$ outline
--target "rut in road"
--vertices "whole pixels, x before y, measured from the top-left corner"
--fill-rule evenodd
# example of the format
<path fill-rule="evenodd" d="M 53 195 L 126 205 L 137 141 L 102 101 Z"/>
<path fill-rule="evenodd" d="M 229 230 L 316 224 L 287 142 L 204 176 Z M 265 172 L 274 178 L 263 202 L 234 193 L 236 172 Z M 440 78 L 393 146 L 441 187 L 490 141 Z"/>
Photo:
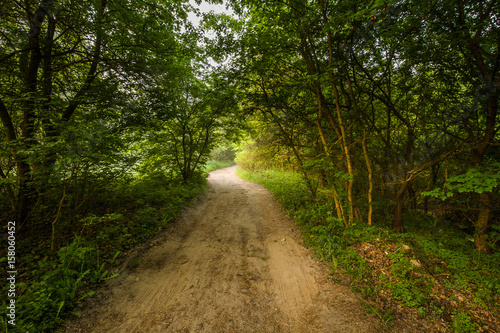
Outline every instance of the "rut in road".
<path fill-rule="evenodd" d="M 87 309 L 84 316 L 66 325 L 66 332 L 287 332 L 380 332 L 378 320 L 364 312 L 357 299 L 347 287 L 336 285 L 330 281 L 324 265 L 313 257 L 311 252 L 302 246 L 289 218 L 281 212 L 279 205 L 268 191 L 259 185 L 246 182 L 235 176 L 236 166 L 212 172 L 209 177 L 209 189 L 197 203 L 186 210 L 174 230 L 160 243 L 144 252 L 140 258 L 138 267 L 109 282 L 110 294 L 93 309 Z"/>

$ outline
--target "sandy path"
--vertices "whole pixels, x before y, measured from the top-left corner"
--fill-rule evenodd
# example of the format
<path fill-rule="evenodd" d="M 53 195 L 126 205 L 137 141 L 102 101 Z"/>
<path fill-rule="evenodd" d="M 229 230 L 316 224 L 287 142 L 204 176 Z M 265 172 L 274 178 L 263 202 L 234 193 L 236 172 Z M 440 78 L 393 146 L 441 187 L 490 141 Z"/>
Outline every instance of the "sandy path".
<path fill-rule="evenodd" d="M 366 315 L 349 288 L 336 285 L 329 281 L 324 265 L 313 258 L 311 252 L 302 246 L 290 220 L 284 215 L 270 193 L 261 186 L 243 181 L 234 174 L 236 167 L 213 171 L 209 178 L 209 189 L 197 204 L 186 210 L 174 231 L 164 236 L 160 242 L 141 254 L 138 267 L 124 273 L 118 278 L 109 281 L 110 292 L 92 309 L 87 309 L 78 321 L 68 322 L 66 332 L 287 332 L 379 332 L 380 328 L 375 318 Z"/>

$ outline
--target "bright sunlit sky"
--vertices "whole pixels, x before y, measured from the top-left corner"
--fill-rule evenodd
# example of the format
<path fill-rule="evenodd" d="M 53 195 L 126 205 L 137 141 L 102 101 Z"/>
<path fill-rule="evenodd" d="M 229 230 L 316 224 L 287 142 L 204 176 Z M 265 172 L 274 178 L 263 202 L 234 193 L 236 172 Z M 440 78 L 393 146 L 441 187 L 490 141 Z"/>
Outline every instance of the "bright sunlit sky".
<path fill-rule="evenodd" d="M 198 8 L 203 13 L 207 13 L 211 11 L 213 11 L 216 13 L 226 13 L 231 14 L 232 12 L 231 10 L 227 10 L 225 6 L 226 5 L 210 4 L 205 1 L 202 2 L 199 6 L 192 0 L 190 2 L 193 6 Z M 194 13 L 190 13 L 188 17 L 195 25 L 199 24 L 201 18 L 196 16 Z"/>
<path fill-rule="evenodd" d="M 227 10 L 225 5 L 211 4 L 205 1 L 202 2 L 201 5 L 197 5 L 194 0 L 189 0 L 192 6 L 199 9 L 201 13 L 207 13 L 211 11 L 215 13 L 225 13 L 230 15 L 234 14 L 232 10 Z M 194 13 L 190 13 L 188 17 L 191 22 L 196 26 L 198 26 L 200 21 L 201 21 L 201 17 L 197 17 Z M 211 58 L 207 58 L 208 65 L 214 67 L 218 64 Z M 214 38 L 214 32 L 204 31 L 205 37 Z"/>

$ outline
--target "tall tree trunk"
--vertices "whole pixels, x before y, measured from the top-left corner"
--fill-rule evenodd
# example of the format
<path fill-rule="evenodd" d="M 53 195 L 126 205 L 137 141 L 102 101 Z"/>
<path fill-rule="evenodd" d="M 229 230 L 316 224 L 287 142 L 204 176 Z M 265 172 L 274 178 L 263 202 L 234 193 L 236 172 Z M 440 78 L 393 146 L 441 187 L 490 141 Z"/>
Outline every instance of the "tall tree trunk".
<path fill-rule="evenodd" d="M 403 221 L 402 217 L 403 217 L 404 195 L 406 191 L 408 183 L 409 182 L 405 180 L 400 186 L 397 192 L 395 199 L 396 205 L 393 220 L 393 230 L 397 233 L 402 233 L 403 231 Z"/>
<path fill-rule="evenodd" d="M 484 133 L 484 136 L 479 144 L 472 151 L 472 162 L 474 166 L 480 166 L 483 164 L 485 152 L 491 144 L 494 138 L 495 132 L 496 119 L 498 108 L 498 97 L 495 93 L 488 97 L 487 104 L 487 115 Z M 486 240 L 485 233 L 488 227 L 491 214 L 491 193 L 485 192 L 484 193 L 478 194 L 479 212 L 478 218 L 475 224 L 475 245 L 478 252 L 488 253 L 488 246 Z"/>
<path fill-rule="evenodd" d="M 472 150 L 472 164 L 475 166 L 482 166 L 485 153 L 493 141 L 496 131 L 496 120 L 498 109 L 498 89 L 500 85 L 499 71 L 500 55 L 498 42 L 496 46 L 496 51 L 485 52 L 482 43 L 482 37 L 487 26 L 483 23 L 491 19 L 496 13 L 497 9 L 493 2 L 487 6 L 481 6 L 477 14 L 480 24 L 476 25 L 467 14 L 467 6 L 463 1 L 459 0 L 456 7 L 458 15 L 456 17 L 464 43 L 461 47 L 462 53 L 472 70 L 472 82 L 476 82 L 476 74 L 478 73 L 482 82 L 488 90 L 489 95 L 486 100 L 486 122 L 484 126 L 483 136 Z M 488 247 L 485 238 L 485 232 L 488 226 L 491 213 L 491 194 L 487 193 L 478 194 L 479 212 L 478 218 L 475 224 L 475 241 L 476 249 L 481 252 L 488 252 Z"/>
<path fill-rule="evenodd" d="M 30 166 L 29 165 L 22 156 L 22 152 L 20 152 L 18 147 L 14 144 L 17 140 L 17 136 L 12 119 L 5 105 L 1 99 L 0 102 L 0 118 L 5 129 L 7 142 L 11 144 L 11 151 L 15 161 L 17 169 L 18 185 L 18 190 L 16 204 L 16 217 L 18 224 L 22 226 L 23 223 L 27 218 L 29 214 L 29 208 L 31 204 L 30 200 L 29 183 Z"/>
<path fill-rule="evenodd" d="M 411 210 L 414 210 L 414 212 L 417 208 L 417 201 L 416 192 L 413 188 L 413 186 L 410 182 L 410 184 L 408 184 L 407 188 Z"/>
<path fill-rule="evenodd" d="M 36 98 L 38 86 L 38 75 L 42 59 L 39 38 L 43 22 L 48 13 L 54 0 L 48 0 L 41 2 L 34 14 L 28 13 L 30 20 L 30 28 L 28 36 L 29 40 L 29 59 L 25 73 L 24 91 L 26 95 L 23 105 L 22 138 L 21 149 L 15 151 L 15 158 L 17 162 L 18 190 L 18 210 L 17 215 L 19 225 L 21 230 L 30 231 L 31 227 L 29 223 L 29 216 L 35 202 L 35 196 L 34 189 L 31 185 L 33 178 L 31 165 L 26 160 L 26 152 L 37 142 L 34 136 L 36 116 L 35 112 Z"/>
<path fill-rule="evenodd" d="M 409 172 L 414 170 L 414 165 L 413 161 L 412 154 L 414 148 L 415 134 L 412 128 L 407 123 L 407 133 L 406 154 L 405 158 L 406 166 L 402 176 L 403 180 L 400 184 L 400 186 L 396 193 L 395 200 L 396 205 L 393 220 L 393 228 L 396 233 L 403 233 L 403 215 L 404 197 L 405 193 L 411 184 L 410 183 L 410 178 L 407 178 Z"/>

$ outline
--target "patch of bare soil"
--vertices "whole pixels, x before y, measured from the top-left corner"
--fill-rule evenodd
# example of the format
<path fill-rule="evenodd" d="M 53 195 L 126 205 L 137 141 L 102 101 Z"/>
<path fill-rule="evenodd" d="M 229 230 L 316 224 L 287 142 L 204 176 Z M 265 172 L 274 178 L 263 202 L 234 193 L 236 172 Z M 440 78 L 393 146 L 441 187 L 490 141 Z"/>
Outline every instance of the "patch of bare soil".
<path fill-rule="evenodd" d="M 82 315 L 66 322 L 63 332 L 293 332 L 379 332 L 383 330 L 376 316 L 366 314 L 357 297 L 345 286 L 334 284 L 328 275 L 328 268 L 302 246 L 299 236 L 289 218 L 285 216 L 271 194 L 261 186 L 243 181 L 235 175 L 235 166 L 212 172 L 209 177 L 209 189 L 197 203 L 186 210 L 174 229 L 161 235 L 140 252 L 119 277 L 108 281 L 105 287 L 95 297 L 89 298 L 81 310 Z"/>

